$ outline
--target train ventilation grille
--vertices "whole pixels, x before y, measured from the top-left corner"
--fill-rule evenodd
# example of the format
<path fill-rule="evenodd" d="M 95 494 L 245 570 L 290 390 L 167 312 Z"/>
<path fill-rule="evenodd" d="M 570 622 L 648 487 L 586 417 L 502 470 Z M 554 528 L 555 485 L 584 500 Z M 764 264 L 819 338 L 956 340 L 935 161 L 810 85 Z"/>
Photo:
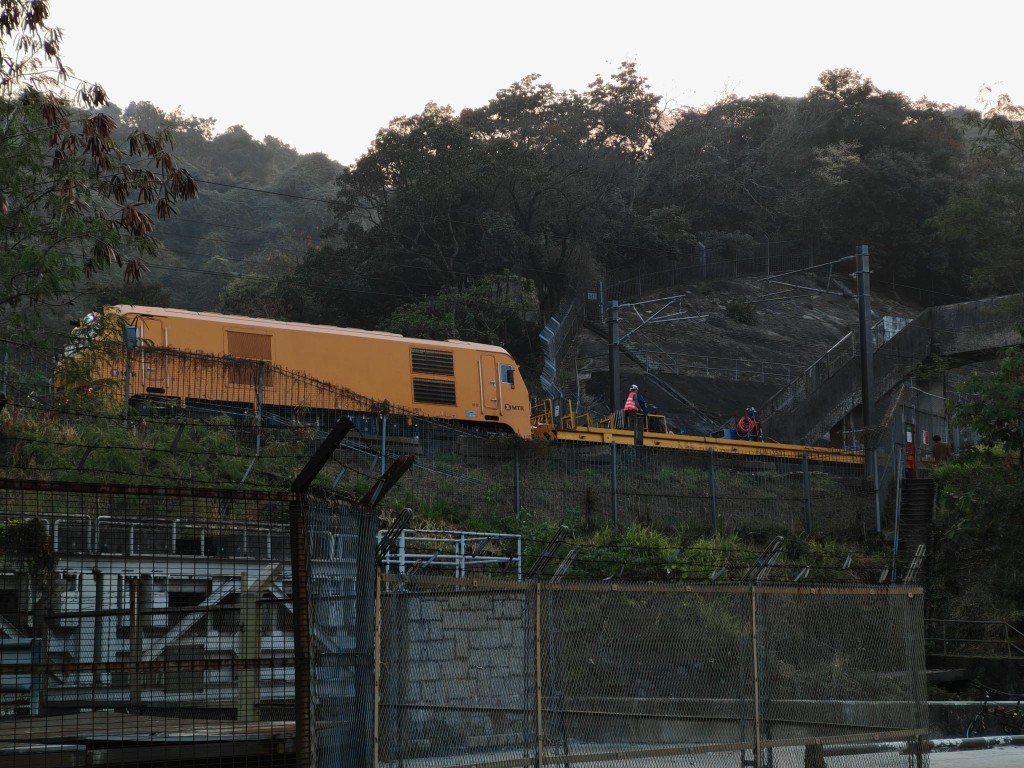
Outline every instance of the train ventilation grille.
<path fill-rule="evenodd" d="M 450 405 L 456 405 L 455 382 L 427 379 L 413 378 L 413 387 L 414 401 L 420 403 L 428 403 Z"/>
<path fill-rule="evenodd" d="M 412 348 L 412 372 L 454 376 L 454 370 L 453 353 L 448 351 L 420 349 Z"/>

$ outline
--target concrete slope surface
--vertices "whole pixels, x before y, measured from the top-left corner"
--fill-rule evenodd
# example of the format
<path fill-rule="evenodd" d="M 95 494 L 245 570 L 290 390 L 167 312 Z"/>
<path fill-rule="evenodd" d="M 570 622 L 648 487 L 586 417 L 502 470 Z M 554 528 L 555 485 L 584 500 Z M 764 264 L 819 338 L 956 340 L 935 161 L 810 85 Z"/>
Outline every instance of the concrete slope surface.
<path fill-rule="evenodd" d="M 749 405 L 759 406 L 859 325 L 859 308 L 854 281 L 848 277 L 825 277 L 814 274 L 712 281 L 681 289 L 670 289 L 638 298 L 634 305 L 620 308 L 620 332 L 625 340 L 622 345 L 621 398 L 630 384 L 637 383 L 675 431 L 682 429 L 691 434 L 710 434 L 732 424 Z M 605 416 L 610 405 L 607 328 L 594 324 L 581 335 L 575 362 L 576 382 L 564 388 L 570 398 L 582 402 L 582 409 Z M 922 307 L 887 296 L 877 289 L 871 300 L 873 322 L 886 316 L 910 319 L 920 314 Z M 665 316 L 689 319 L 658 320 Z M 571 371 L 572 359 L 562 366 Z"/>

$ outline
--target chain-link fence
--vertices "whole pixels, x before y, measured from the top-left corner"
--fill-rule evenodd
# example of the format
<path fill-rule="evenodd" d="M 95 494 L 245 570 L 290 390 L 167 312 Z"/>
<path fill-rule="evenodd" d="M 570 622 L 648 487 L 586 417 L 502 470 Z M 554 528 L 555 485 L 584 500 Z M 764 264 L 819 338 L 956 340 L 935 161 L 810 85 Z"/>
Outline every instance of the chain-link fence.
<path fill-rule="evenodd" d="M 584 300 L 578 291 L 574 291 L 560 303 L 557 313 L 549 318 L 539 336 L 544 357 L 544 361 L 540 378 L 542 388 L 552 399 L 560 399 L 563 395 L 558 382 L 559 367 L 567 349 L 575 340 L 583 320 Z"/>
<path fill-rule="evenodd" d="M 310 655 L 309 665 L 310 765 L 366 765 L 372 741 L 373 725 L 372 702 L 374 580 L 377 518 L 368 510 L 328 501 L 310 499 L 304 507 L 304 525 L 307 544 L 310 618 L 308 628 Z"/>
<path fill-rule="evenodd" d="M 811 745 L 837 755 L 862 742 L 877 750 L 907 743 L 906 728 L 880 728 L 861 742 L 842 727 L 806 742 L 803 729 L 791 736 L 786 716 L 805 726 L 802 712 L 771 710 L 795 673 L 786 666 L 764 700 L 734 670 L 739 659 L 768 659 L 746 627 L 767 626 L 764 591 L 703 592 L 703 586 L 611 590 L 595 608 L 600 593 L 488 581 L 479 574 L 435 589 L 425 581 L 385 581 L 380 609 L 374 604 L 378 511 L 329 498 L 363 499 L 397 456 L 414 454 L 417 462 L 390 492 L 387 515 L 409 506 L 422 518 L 467 521 L 541 520 L 595 530 L 633 525 L 697 533 L 858 535 L 871 527 L 871 496 L 858 465 L 838 464 L 810 450 L 803 456 L 738 457 L 717 452 L 513 439 L 421 417 L 267 364 L 161 350 L 159 360 L 140 354 L 125 369 L 130 382 L 171 366 L 203 400 L 181 402 L 135 397 L 129 411 L 121 378 L 95 390 L 52 386 L 43 362 L 3 370 L 7 402 L 0 454 L 7 479 L 0 481 L 0 751 L 17 767 L 59 764 L 84 751 L 133 764 L 359 764 L 376 754 L 390 762 L 437 761 L 431 727 L 461 749 L 458 766 L 498 751 L 518 765 L 529 755 L 559 753 L 565 763 L 623 759 L 666 766 L 699 754 L 704 763 L 746 748 L 776 762 Z M 274 490 L 284 488 L 346 412 L 354 423 L 319 479 L 320 500 Z M 520 575 L 525 554 L 517 537 L 485 537 L 453 551 L 455 563 L 483 550 L 491 574 Z M 725 676 L 695 684 L 693 697 L 665 687 L 691 679 L 642 667 L 640 658 L 660 654 Z M 673 639 L 667 628 L 694 622 L 721 629 L 712 664 L 690 647 L 696 638 Z M 391 659 L 443 669 L 472 658 L 465 680 L 390 675 Z M 721 714 L 722 736 L 687 741 L 700 706 Z M 659 628 L 633 648 L 625 636 L 602 649 L 585 645 L 653 622 Z M 200 488 L 206 477 L 237 477 L 236 491 Z M 262 395 L 270 385 L 296 406 L 275 410 Z M 828 626 L 846 629 L 875 626 L 858 613 L 846 624 L 836 616 Z M 780 633 L 811 617 L 786 606 Z M 736 579 L 752 563 L 742 565 L 716 564 L 715 573 Z M 462 721 L 434 712 L 451 694 Z M 430 717 L 421 713 L 400 695 L 429 697 Z M 79 479 L 122 483 L 127 477 L 150 485 L 85 485 Z M 515 663 L 522 668 L 511 689 L 511 673 L 488 670 Z M 389 612 L 408 613 L 406 624 L 387 624 Z M 477 622 L 500 628 L 498 636 L 477 633 Z M 749 672 L 771 681 L 774 667 Z M 844 701 L 866 703 L 856 688 Z M 896 719 L 868 707 L 887 726 Z M 796 669 L 806 662 L 777 653 Z M 475 679 L 480 688 L 467 694 L 465 681 Z M 833 594 L 803 589 L 794 596 Z M 886 606 L 894 593 L 875 592 Z M 619 654 L 624 670 L 607 666 Z"/>
<path fill-rule="evenodd" d="M 923 602 L 919 589 L 813 588 L 755 585 L 556 584 L 386 576 L 381 578 L 377 758 L 385 766 L 528 766 L 544 764 L 648 766 L 811 766 L 880 766 L 907 766 L 908 753 L 922 765 L 921 742 L 927 729 L 923 644 Z"/>
<path fill-rule="evenodd" d="M 646 292 L 693 285 L 708 280 L 777 274 L 828 263 L 839 256 L 816 253 L 814 244 L 792 241 L 759 242 L 738 248 L 723 244 L 700 245 L 690 254 L 683 254 L 669 262 L 634 270 L 622 269 L 611 272 L 605 278 L 603 299 L 625 301 L 642 295 Z"/>
<path fill-rule="evenodd" d="M 0 478 L 0 756 L 4 766 L 74 765 L 99 759 L 115 764 L 211 765 L 211 761 L 232 759 L 234 765 L 282 765 L 294 762 L 296 676 L 289 509 L 294 499 L 288 494 L 173 487 L 91 485 Z"/>
<path fill-rule="evenodd" d="M 564 397 L 558 382 L 559 373 L 564 371 L 565 355 L 573 340 L 573 336 L 585 319 L 595 323 L 605 322 L 605 308 L 611 300 L 630 301 L 652 290 L 670 290 L 694 285 L 709 280 L 776 274 L 809 267 L 827 262 L 812 244 L 793 241 L 768 241 L 737 248 L 722 244 L 706 247 L 701 243 L 691 254 L 680 254 L 670 261 L 658 264 L 647 264 L 641 269 L 620 269 L 607 274 L 601 284 L 591 290 L 573 289 L 549 319 L 539 337 L 545 356 L 541 381 L 543 390 L 556 401 Z M 647 365 L 667 370 L 685 371 L 692 375 L 712 375 L 712 369 L 718 374 L 725 363 L 709 358 L 688 358 L 682 355 L 647 361 Z M 765 376 L 764 363 L 746 360 L 731 360 L 727 362 L 732 376 L 742 367 L 747 375 L 750 368 Z M 800 372 L 770 371 L 769 376 L 789 380 Z"/>
<path fill-rule="evenodd" d="M 857 534 L 874 527 L 873 496 L 861 465 L 829 461 L 827 455 L 810 450 L 801 458 L 775 455 L 766 443 L 759 457 L 739 457 L 711 448 L 696 451 L 565 441 L 528 441 L 488 438 L 424 426 L 413 443 L 391 439 L 384 456 L 368 444 L 345 441 L 338 454 L 348 473 L 336 478 L 336 487 L 354 494 L 365 488 L 376 467 L 403 452 L 417 452 L 417 462 L 392 494 L 397 504 L 414 507 L 422 514 L 450 519 L 500 519 L 516 517 L 593 527 L 625 528 L 637 522 L 662 530 L 686 529 L 704 533 L 786 533 Z"/>
<path fill-rule="evenodd" d="M 696 584 L 602 587 L 497 581 L 482 577 L 445 581 L 384 578 L 377 606 L 373 582 L 378 569 L 377 514 L 358 505 L 267 493 L 4 480 L 0 485 L 3 516 L 0 573 L 0 746 L 18 766 L 50 765 L 86 751 L 133 764 L 205 765 L 229 757 L 233 765 L 367 765 L 376 743 L 382 760 L 429 759 L 427 764 L 477 764 L 496 750 L 530 755 L 538 748 L 580 763 L 616 755 L 647 760 L 740 750 L 759 732 L 761 753 L 780 756 L 813 742 L 838 752 L 866 739 L 829 705 L 830 730 L 791 733 L 791 713 L 774 693 L 750 710 L 750 671 L 738 672 L 750 658 L 769 692 L 794 686 L 785 699 L 800 703 L 812 681 L 825 686 L 819 705 L 838 696 L 819 677 L 849 685 L 848 699 L 884 725 L 865 742 L 906 740 L 891 711 L 908 696 L 889 647 L 875 665 L 878 626 L 890 627 L 906 655 L 899 670 L 915 669 L 912 642 L 899 599 L 910 591 L 746 588 L 710 589 Z M 436 763 L 438 738 L 460 756 L 455 763 Z M 692 736 L 705 714 L 715 738 Z M 756 640 L 748 626 L 755 615 L 764 626 Z M 819 615 L 826 595 L 839 605 Z M 817 657 L 826 640 L 834 647 L 826 659 Z M 671 672 L 651 660 L 671 659 Z M 301 586 L 292 576 L 300 562 Z"/>

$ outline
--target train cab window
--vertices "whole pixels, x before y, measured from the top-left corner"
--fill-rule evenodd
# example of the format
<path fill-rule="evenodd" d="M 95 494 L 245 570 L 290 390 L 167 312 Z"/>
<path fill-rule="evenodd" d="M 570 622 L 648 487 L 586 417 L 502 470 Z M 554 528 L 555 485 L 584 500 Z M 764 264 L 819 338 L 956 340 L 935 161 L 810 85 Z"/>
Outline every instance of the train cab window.
<path fill-rule="evenodd" d="M 515 386 L 515 371 L 513 365 L 503 364 L 500 367 L 500 381 L 504 384 Z"/>

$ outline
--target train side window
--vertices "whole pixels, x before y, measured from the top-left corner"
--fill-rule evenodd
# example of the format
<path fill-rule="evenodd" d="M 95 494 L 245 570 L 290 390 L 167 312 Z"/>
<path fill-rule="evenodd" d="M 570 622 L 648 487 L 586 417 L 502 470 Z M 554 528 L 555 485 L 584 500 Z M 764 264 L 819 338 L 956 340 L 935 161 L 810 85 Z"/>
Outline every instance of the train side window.
<path fill-rule="evenodd" d="M 514 368 L 512 365 L 502 364 L 500 367 L 500 379 L 503 384 L 507 384 L 513 387 L 515 386 L 515 381 Z"/>

